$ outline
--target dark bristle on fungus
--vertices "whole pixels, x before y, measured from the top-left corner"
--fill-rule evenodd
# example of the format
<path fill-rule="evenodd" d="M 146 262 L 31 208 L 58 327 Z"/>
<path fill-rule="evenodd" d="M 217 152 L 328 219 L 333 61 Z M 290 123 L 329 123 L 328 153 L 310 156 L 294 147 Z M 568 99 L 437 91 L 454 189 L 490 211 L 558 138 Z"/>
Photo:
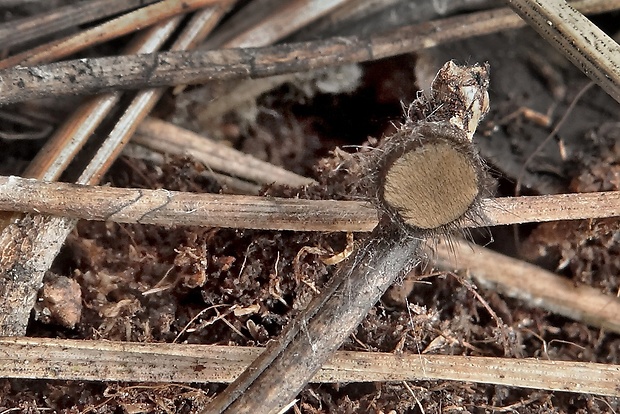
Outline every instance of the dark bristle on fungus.
<path fill-rule="evenodd" d="M 380 166 L 379 177 L 378 198 L 384 210 L 397 222 L 416 231 L 449 229 L 463 219 L 476 204 L 483 192 L 484 168 L 472 144 L 463 131 L 447 123 L 420 122 L 409 128 L 403 128 L 391 139 L 395 141 L 383 155 L 384 161 Z"/>

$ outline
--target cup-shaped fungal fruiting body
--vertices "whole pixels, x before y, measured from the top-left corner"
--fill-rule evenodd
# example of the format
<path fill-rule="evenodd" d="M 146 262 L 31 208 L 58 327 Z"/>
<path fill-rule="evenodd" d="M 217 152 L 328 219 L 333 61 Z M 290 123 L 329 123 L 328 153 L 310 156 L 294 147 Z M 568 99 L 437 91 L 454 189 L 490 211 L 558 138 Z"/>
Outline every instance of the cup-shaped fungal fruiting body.
<path fill-rule="evenodd" d="M 389 219 L 411 234 L 425 236 L 439 233 L 446 234 L 461 228 L 463 223 L 468 220 L 479 221 L 483 215 L 480 208 L 480 200 L 487 192 L 489 182 L 485 166 L 472 142 L 473 135 L 480 120 L 488 112 L 489 106 L 488 88 L 489 84 L 489 65 L 460 66 L 448 61 L 438 72 L 428 93 L 422 94 L 408 107 L 405 121 L 393 136 L 386 137 L 370 161 L 371 173 L 369 177 L 375 190 L 371 196 Z"/>
<path fill-rule="evenodd" d="M 423 235 L 430 232 L 446 233 L 459 228 L 465 219 L 474 219 L 479 216 L 479 208 L 480 200 L 485 191 L 487 179 L 484 165 L 473 145 L 463 130 L 447 122 L 419 122 L 403 125 L 382 150 L 376 173 L 377 196 L 381 209 L 396 223 L 415 234 Z"/>

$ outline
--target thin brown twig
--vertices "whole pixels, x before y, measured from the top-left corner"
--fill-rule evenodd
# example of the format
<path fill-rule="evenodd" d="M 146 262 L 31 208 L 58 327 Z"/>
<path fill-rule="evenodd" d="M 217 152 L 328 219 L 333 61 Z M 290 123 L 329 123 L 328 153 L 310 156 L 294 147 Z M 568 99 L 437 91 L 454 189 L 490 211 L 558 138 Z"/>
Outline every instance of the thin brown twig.
<path fill-rule="evenodd" d="M 145 6 L 158 0 L 92 0 L 85 2 L 72 4 L 39 14 L 6 22 L 0 24 L 0 49 L 8 48 L 73 27 L 138 7 Z"/>
<path fill-rule="evenodd" d="M 77 183 L 96 184 L 119 155 L 140 124 L 150 112 L 165 92 L 165 88 L 143 90 L 137 93 L 118 120 L 104 142 L 99 148 L 89 164 L 84 170 Z M 233 0 L 218 0 L 220 4 L 203 10 L 194 16 L 181 35 L 172 45 L 171 50 L 185 50 L 195 47 L 198 42 L 207 36 L 223 15 L 233 4 Z"/>
<path fill-rule="evenodd" d="M 251 2 L 229 19 L 202 45 L 200 49 L 209 49 L 243 47 L 259 47 L 274 43 L 292 34 L 299 28 L 310 24 L 325 15 L 327 11 L 332 10 L 330 15 L 355 1 L 335 2 L 314 2 L 300 1 L 284 4 L 277 0 L 262 0 Z M 197 119 L 200 124 L 208 124 L 241 103 L 245 103 L 295 77 L 294 73 L 259 79 L 250 79 L 233 84 L 198 114 Z M 175 90 L 175 95 L 181 92 L 185 86 L 180 84 Z"/>
<path fill-rule="evenodd" d="M 263 186 L 224 174 L 209 171 L 202 174 L 213 178 L 221 188 L 222 194 L 229 194 L 252 195 L 259 195 L 264 187 Z"/>
<path fill-rule="evenodd" d="M 299 28 L 307 25 L 338 6 L 342 2 L 346 3 L 351 0 L 344 0 L 317 2 L 303 0 L 283 3 L 279 0 L 259 0 L 250 2 L 219 27 L 200 47 L 200 49 L 211 49 L 241 47 L 256 47 L 265 46 L 276 42 L 295 32 Z M 174 90 L 175 95 L 179 94 L 185 89 L 186 85 L 178 85 Z M 247 96 L 248 92 L 246 88 L 243 95 Z M 229 90 L 227 96 L 234 92 Z M 233 98 L 238 102 L 240 97 Z"/>
<path fill-rule="evenodd" d="M 201 194 L 173 191 L 89 186 L 85 186 L 63 183 L 51 183 L 11 176 L 0 178 L 0 210 L 40 213 L 92 220 L 167 225 L 196 225 L 214 227 L 307 231 L 346 231 L 361 232 L 373 230 L 377 223 L 377 211 L 367 203 L 358 201 L 312 200 L 233 195 Z M 596 218 L 620 216 L 620 191 L 571 194 L 489 199 L 484 202 L 487 219 L 484 223 L 468 223 L 469 226 L 501 225 L 532 222 Z"/>
<path fill-rule="evenodd" d="M 0 68 L 7 68 L 19 65 L 23 67 L 61 59 L 87 47 L 102 43 L 108 40 L 136 31 L 136 27 L 147 27 L 176 15 L 190 12 L 199 8 L 216 3 L 223 0 L 164 0 L 158 3 L 152 4 L 121 16 L 73 36 L 62 39 L 38 46 L 33 49 L 25 51 L 0 61 Z"/>
<path fill-rule="evenodd" d="M 251 2 L 236 13 L 228 20 L 201 45 L 200 49 L 211 49 L 241 47 L 258 47 L 272 44 L 290 35 L 300 28 L 312 23 L 330 11 L 339 10 L 343 4 L 350 4 L 351 0 L 340 1 L 318 2 L 299 1 L 283 3 L 278 0 L 261 0 Z M 253 98 L 281 84 L 287 79 L 293 78 L 294 73 L 266 78 L 246 80 L 232 85 L 198 115 L 197 120 L 203 124 L 215 119 L 241 103 L 249 102 Z M 178 94 L 184 89 L 186 85 L 179 85 L 174 89 L 174 93 Z"/>
<path fill-rule="evenodd" d="M 318 1 L 294 0 L 285 2 L 269 0 L 259 0 L 250 3 L 238 12 L 220 28 L 205 43 L 204 48 L 258 47 L 272 44 L 290 34 L 343 5 L 351 2 L 351 0 L 332 0 Z"/>
<path fill-rule="evenodd" d="M 495 7 L 492 1 L 470 0 L 452 0 L 448 2 L 412 2 L 408 0 L 385 0 L 378 2 L 374 0 L 357 0 L 343 6 L 306 28 L 293 35 L 293 39 L 297 41 L 336 35 L 344 36 L 351 35 L 365 35 L 390 29 L 399 26 L 431 20 L 461 13 L 468 10 L 475 10 L 479 11 Z"/>
<path fill-rule="evenodd" d="M 263 352 L 262 348 L 182 344 L 155 344 L 122 342 L 13 337 L 0 339 L 0 345 L 5 351 L 0 356 L 0 376 L 4 378 L 25 378 L 88 381 L 108 381 L 170 383 L 227 383 L 232 381 L 256 358 Z M 449 380 L 615 396 L 620 395 L 617 385 L 620 380 L 620 367 L 616 365 L 582 362 L 439 355 L 427 355 L 339 351 L 334 354 L 312 380 L 312 382 L 361 382 L 431 380 Z"/>
<path fill-rule="evenodd" d="M 200 109 L 196 114 L 196 120 L 201 125 L 211 125 L 218 122 L 227 113 L 241 107 L 249 102 L 255 101 L 259 96 L 284 84 L 295 80 L 296 74 L 288 74 L 272 76 L 264 78 L 243 80 L 230 85 L 222 94 L 218 96 L 206 106 Z M 208 92 L 209 86 L 208 84 L 192 90 L 192 94 L 199 94 L 203 91 Z M 177 87 L 174 92 L 181 88 Z"/>
<path fill-rule="evenodd" d="M 450 240 L 450 243 L 439 243 L 431 255 L 435 258 L 435 264 L 442 268 L 450 271 L 461 270 L 468 272 L 481 286 L 497 291 L 507 296 L 520 299 L 534 307 L 539 308 L 600 328 L 620 333 L 620 298 L 603 294 L 597 289 L 587 285 L 577 284 L 566 278 L 560 277 L 535 265 L 497 253 L 489 249 L 459 240 Z"/>
<path fill-rule="evenodd" d="M 121 99 L 121 93 L 113 92 L 95 97 L 86 101 L 63 123 L 47 141 L 44 146 L 30 164 L 23 175 L 28 177 L 51 181 L 56 180 L 65 169 L 103 120 Z M 125 52 L 130 53 L 148 53 L 160 48 L 176 29 L 179 23 L 179 18 L 174 18 L 149 30 L 135 39 L 126 47 Z"/>
<path fill-rule="evenodd" d="M 383 35 L 373 36 L 369 39 L 360 39 L 356 37 L 332 39 L 251 49 L 235 49 L 189 52 L 169 52 L 157 54 L 110 57 L 69 61 L 40 66 L 35 68 L 16 68 L 0 71 L 0 105 L 31 99 L 69 94 L 83 94 L 94 93 L 104 90 L 145 88 L 170 85 L 203 83 L 208 81 L 270 76 L 286 73 L 311 70 L 336 65 L 373 60 L 424 49 L 455 40 L 523 26 L 523 22 L 510 9 L 498 9 L 418 24 L 397 29 Z M 583 1 L 584 10 L 594 9 L 600 11 L 599 2 Z M 620 4 L 610 4 L 599 0 L 610 9 L 617 9 Z"/>
<path fill-rule="evenodd" d="M 202 175 L 213 178 L 222 189 L 222 194 L 232 194 L 259 195 L 263 186 L 250 182 L 225 174 L 218 173 L 213 171 L 205 171 Z"/>
<path fill-rule="evenodd" d="M 563 0 L 506 0 L 507 4 L 517 13 L 536 31 L 559 50 L 578 68 L 617 101 L 620 102 L 620 46 L 609 36 L 578 11 L 570 4 Z"/>
<path fill-rule="evenodd" d="M 373 0 L 351 1 L 333 12 L 317 21 L 309 30 L 312 34 L 323 33 L 327 32 L 331 33 L 335 32 L 344 27 L 347 27 L 352 22 L 359 23 L 361 19 L 375 14 L 402 2 L 402 0 L 386 0 L 379 2 Z M 307 28 L 304 32 L 308 32 Z M 423 5 L 416 5 L 420 7 Z"/>
<path fill-rule="evenodd" d="M 148 117 L 138 126 L 137 133 L 133 138 L 133 142 L 143 145 L 151 149 L 165 153 L 181 155 L 189 155 L 215 170 L 262 184 L 270 184 L 274 183 L 296 187 L 316 183 L 314 180 L 295 174 L 285 169 L 263 161 L 190 131 L 167 122 Z"/>

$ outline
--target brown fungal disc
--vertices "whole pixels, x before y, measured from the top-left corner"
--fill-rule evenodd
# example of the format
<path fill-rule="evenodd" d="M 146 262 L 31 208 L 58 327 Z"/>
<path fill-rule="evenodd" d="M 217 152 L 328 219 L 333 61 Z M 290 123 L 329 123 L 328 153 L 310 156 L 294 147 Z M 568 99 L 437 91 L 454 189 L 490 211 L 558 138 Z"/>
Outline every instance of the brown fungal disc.
<path fill-rule="evenodd" d="M 462 217 L 474 203 L 479 193 L 479 178 L 472 155 L 459 149 L 448 141 L 440 140 L 436 142 L 427 142 L 410 150 L 405 152 L 390 165 L 385 173 L 383 193 L 384 202 L 391 208 L 397 211 L 406 224 L 422 229 L 434 229 L 450 223 Z"/>

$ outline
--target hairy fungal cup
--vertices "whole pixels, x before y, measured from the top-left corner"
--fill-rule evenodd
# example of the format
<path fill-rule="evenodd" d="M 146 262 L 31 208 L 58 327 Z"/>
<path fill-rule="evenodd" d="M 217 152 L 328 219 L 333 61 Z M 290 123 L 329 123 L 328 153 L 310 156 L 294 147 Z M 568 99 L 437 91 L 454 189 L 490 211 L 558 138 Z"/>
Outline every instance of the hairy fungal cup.
<path fill-rule="evenodd" d="M 469 141 L 461 130 L 447 123 L 430 123 L 422 122 L 412 128 L 407 128 L 399 132 L 397 137 L 391 138 L 405 141 L 384 154 L 384 161 L 379 172 L 380 176 L 378 198 L 384 210 L 397 222 L 418 232 L 453 228 L 466 217 L 470 211 L 475 211 L 484 189 L 483 185 L 485 181 L 483 164 Z"/>
<path fill-rule="evenodd" d="M 374 184 L 378 206 L 389 219 L 410 234 L 422 236 L 435 233 L 449 233 L 460 228 L 465 221 L 479 219 L 482 215 L 480 208 L 480 201 L 487 191 L 487 181 L 486 168 L 472 142 L 473 134 L 480 120 L 488 111 L 488 65 L 480 65 L 460 67 L 449 61 L 438 73 L 433 83 L 429 96 L 421 96 L 409 106 L 406 121 L 393 136 L 387 138 L 372 160 L 374 172 L 371 176 Z"/>

